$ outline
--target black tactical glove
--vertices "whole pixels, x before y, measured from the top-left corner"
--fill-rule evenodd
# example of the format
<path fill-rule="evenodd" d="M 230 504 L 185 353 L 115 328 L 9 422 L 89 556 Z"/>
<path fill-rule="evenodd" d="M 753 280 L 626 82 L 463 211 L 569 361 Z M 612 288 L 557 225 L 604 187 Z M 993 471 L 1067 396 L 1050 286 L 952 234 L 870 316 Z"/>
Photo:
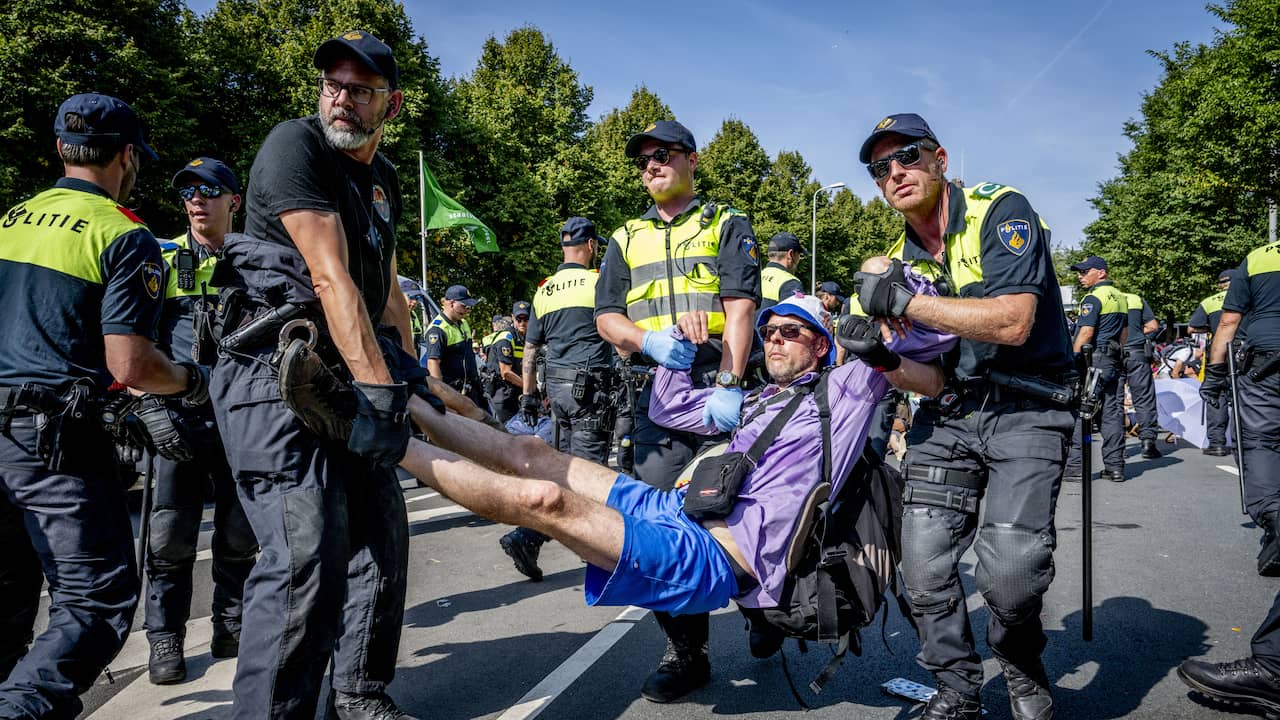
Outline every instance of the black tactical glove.
<path fill-rule="evenodd" d="M 409 386 L 409 394 L 418 396 L 426 402 L 435 410 L 442 414 L 447 414 L 447 408 L 443 400 L 429 389 L 427 370 L 416 362 L 411 356 L 401 350 L 398 354 L 402 361 L 396 369 L 389 365 L 389 369 L 398 372 L 399 378 Z"/>
<path fill-rule="evenodd" d="M 1229 390 L 1229 376 L 1227 363 L 1218 363 L 1207 365 L 1205 373 L 1205 379 L 1200 387 L 1199 393 L 1204 402 L 1216 409 L 1220 406 L 1222 395 Z"/>
<path fill-rule="evenodd" d="M 836 340 L 839 345 L 879 372 L 892 372 L 901 365 L 901 356 L 886 347 L 881 338 L 879 325 L 868 318 L 855 315 L 843 315 L 839 321 Z"/>
<path fill-rule="evenodd" d="M 855 272 L 855 286 L 860 304 L 864 312 L 873 317 L 902 317 L 915 293 L 906 282 L 906 270 L 901 260 L 893 259 L 889 268 L 885 272 L 877 274 L 866 272 Z"/>
<path fill-rule="evenodd" d="M 140 399 L 125 392 L 116 392 L 112 391 L 104 402 L 100 412 L 100 418 L 103 426 L 113 438 L 118 464 L 125 466 L 132 466 L 142 459 L 143 452 L 147 445 L 147 435 L 140 421 L 134 413 L 139 407 Z"/>
<path fill-rule="evenodd" d="M 179 416 L 168 408 L 161 397 L 153 395 L 143 395 L 138 408 L 134 413 L 144 427 L 151 447 L 156 454 L 177 462 L 193 460 L 193 452 L 186 428 Z"/>
<path fill-rule="evenodd" d="M 179 362 L 178 365 L 186 369 L 188 373 L 188 383 L 186 389 L 174 396 L 184 401 L 184 406 L 194 408 L 203 405 L 209 401 L 209 371 L 206 367 L 190 362 Z"/>
<path fill-rule="evenodd" d="M 393 465 L 399 462 L 405 455 L 411 430 L 406 412 L 409 389 L 405 382 L 386 385 L 355 382 L 356 414 L 347 448 L 354 453 L 382 465 Z"/>
<path fill-rule="evenodd" d="M 536 426 L 541 405 L 537 397 L 533 395 L 524 394 L 520 396 L 520 409 L 523 420 L 532 428 Z"/>

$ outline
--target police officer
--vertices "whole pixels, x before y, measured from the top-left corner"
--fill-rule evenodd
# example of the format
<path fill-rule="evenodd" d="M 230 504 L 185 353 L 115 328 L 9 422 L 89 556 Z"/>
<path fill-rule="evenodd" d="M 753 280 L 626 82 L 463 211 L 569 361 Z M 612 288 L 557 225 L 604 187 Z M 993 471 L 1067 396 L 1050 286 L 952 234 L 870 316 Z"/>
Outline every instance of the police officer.
<path fill-rule="evenodd" d="M 847 302 L 848 298 L 843 295 L 841 287 L 838 282 L 832 281 L 825 281 L 819 284 L 816 295 L 821 301 L 825 309 L 834 314 L 840 313 L 843 305 Z"/>
<path fill-rule="evenodd" d="M 480 350 L 487 364 L 489 350 L 493 343 L 502 332 L 510 328 L 510 323 L 504 315 L 494 315 L 491 320 L 491 324 L 492 332 L 484 336 L 480 342 Z"/>
<path fill-rule="evenodd" d="M 611 426 L 609 400 L 613 348 L 599 336 L 594 320 L 595 296 L 599 274 L 592 267 L 600 243 L 594 223 L 584 217 L 569 217 L 559 232 L 564 262 L 537 286 L 528 323 L 520 409 L 528 416 L 536 416 L 540 405 L 536 393 L 535 361 L 539 353 L 544 353 L 546 390 L 559 440 L 559 450 L 605 465 L 608 459 Z M 502 538 L 500 544 L 521 573 L 536 581 L 543 577 L 535 561 L 546 536 L 526 528 L 518 528 Z"/>
<path fill-rule="evenodd" d="M 320 44 L 312 60 L 318 70 L 318 114 L 281 123 L 268 134 L 253 163 L 246 201 L 246 237 L 229 242 L 224 252 L 237 277 L 229 284 L 245 290 L 251 322 L 291 316 L 297 307 L 321 329 L 314 351 L 351 378 L 357 411 L 347 440 L 321 436 L 304 424 L 283 401 L 279 380 L 269 368 L 279 356 L 274 336 L 251 348 L 222 337 L 223 354 L 214 369 L 215 408 L 242 504 L 263 550 L 247 582 L 232 714 L 237 718 L 313 718 L 325 667 L 331 667 L 331 709 L 338 719 L 406 719 L 385 691 L 394 675 L 404 607 L 408 538 L 404 500 L 393 467 L 404 454 L 410 431 L 404 415 L 417 361 L 412 355 L 407 302 L 396 281 L 395 229 L 403 206 L 395 167 L 377 150 L 386 125 L 404 106 L 391 48 L 365 31 L 353 30 Z"/>
<path fill-rule="evenodd" d="M 1098 256 L 1090 256 L 1070 267 L 1078 274 L 1080 284 L 1089 291 L 1079 302 L 1079 316 L 1072 350 L 1078 355 L 1086 344 L 1094 345 L 1092 364 L 1099 369 L 1099 389 L 1101 401 L 1102 457 L 1104 468 L 1099 477 L 1115 482 L 1124 482 L 1124 446 L 1125 442 L 1121 350 L 1128 340 L 1129 310 L 1126 296 L 1109 281 L 1107 262 Z M 1065 468 L 1064 480 L 1079 481 L 1081 474 L 1081 454 L 1080 433 L 1072 434 L 1071 451 Z"/>
<path fill-rule="evenodd" d="M 889 205 L 906 217 L 906 230 L 887 254 L 896 260 L 909 262 L 953 297 L 912 296 L 905 286 L 902 264 L 895 262 L 882 274 L 859 273 L 858 303 L 873 317 L 903 317 L 962 337 L 956 348 L 942 357 L 948 390 L 922 404 L 910 430 L 903 472 L 906 482 L 902 534 L 902 571 L 921 639 L 918 662 L 935 675 L 938 687 L 922 718 L 977 720 L 980 716 L 981 662 L 974 645 L 957 563 L 976 537 L 977 583 L 989 609 L 987 639 L 1004 671 L 1014 720 L 1047 719 L 1054 715 L 1050 686 L 1040 657 L 1046 643 L 1040 616 L 1042 598 L 1053 576 L 1054 508 L 1074 413 L 1042 393 L 1012 388 L 1010 376 L 1035 387 L 1061 389 L 1071 374 L 1071 354 L 1046 228 L 1026 198 L 1012 187 L 987 182 L 961 189 L 945 179 L 949 156 L 925 121 L 916 114 L 898 114 L 881 119 L 862 146 L 859 154 Z M 903 386 L 904 390 L 933 394 L 928 388 Z M 979 501 L 986 503 L 979 528 Z"/>
<path fill-rule="evenodd" d="M 694 174 L 698 160 L 693 134 L 678 122 L 663 119 L 628 139 L 624 153 L 633 161 L 654 204 L 638 219 L 630 220 L 614 232 L 602 263 L 596 294 L 595 320 L 601 336 L 624 353 L 636 353 L 659 365 L 691 368 L 696 386 L 716 386 L 703 422 L 722 433 L 711 437 L 670 430 L 647 419 L 651 387 L 646 386 L 637 399 L 634 441 L 636 474 L 640 480 L 660 488 L 672 488 L 678 473 L 702 446 L 720 440 L 738 423 L 743 397 L 742 381 L 754 335 L 753 322 L 760 284 L 757 241 L 746 215 L 732 208 L 699 199 L 694 193 Z M 708 618 L 705 614 L 678 616 L 654 613 L 668 639 L 667 650 L 656 671 L 645 682 L 641 695 L 654 702 L 670 702 L 707 683 L 711 669 L 707 658 Z M 708 325 L 695 348 L 671 335 L 679 317 L 694 310 L 707 311 Z"/>
<path fill-rule="evenodd" d="M 793 274 L 804 254 L 803 249 L 798 239 L 793 233 L 783 231 L 776 234 L 770 239 L 767 249 L 768 262 L 761 272 L 761 309 L 765 309 L 777 303 L 781 298 L 789 298 L 804 291 L 803 283 Z"/>
<path fill-rule="evenodd" d="M 1188 331 L 1195 333 L 1208 333 L 1211 339 L 1216 335 L 1223 310 L 1223 305 L 1231 285 L 1232 271 L 1228 269 L 1222 271 L 1217 278 L 1218 291 L 1202 300 L 1193 312 L 1188 321 Z M 1206 432 L 1209 445 L 1202 450 L 1203 454 L 1214 456 L 1225 456 L 1230 454 L 1227 445 L 1226 435 L 1230 420 L 1230 413 L 1233 411 L 1229 394 L 1223 394 L 1216 403 L 1205 403 L 1205 416 Z"/>
<path fill-rule="evenodd" d="M 1148 303 L 1136 293 L 1125 293 L 1128 310 L 1128 338 L 1123 350 L 1126 380 L 1135 413 L 1135 419 L 1139 426 L 1139 437 L 1142 445 L 1141 456 L 1153 460 L 1162 456 L 1156 444 L 1158 420 L 1151 362 L 1153 361 L 1152 340 L 1161 327 Z"/>
<path fill-rule="evenodd" d="M 512 307 L 512 328 L 500 332 L 492 344 L 486 358 L 496 376 L 495 388 L 489 399 L 495 416 L 499 422 L 505 425 L 519 410 L 519 399 L 523 386 L 523 366 L 525 334 L 529 324 L 530 304 L 526 301 L 516 301 Z"/>
<path fill-rule="evenodd" d="M 150 645 L 148 675 L 154 684 L 178 683 L 187 678 L 183 647 L 193 590 L 193 572 L 205 498 L 214 501 L 212 552 L 213 597 L 211 655 L 217 659 L 238 655 L 244 583 L 256 559 L 257 541 L 240 504 L 211 406 L 188 410 L 174 402 L 170 407 L 182 417 L 192 445 L 192 459 L 179 462 L 161 456 L 155 459 L 155 499 L 149 526 L 149 541 L 146 559 L 148 582 L 144 624 Z M 186 164 L 172 179 L 190 223 L 187 233 L 162 245 L 167 277 L 159 347 L 177 362 L 211 362 L 215 350 L 205 338 L 197 339 L 197 313 L 206 318 L 218 291 L 210 279 L 241 199 L 240 186 L 233 172 L 218 159 L 199 157 Z M 203 358 L 193 357 L 198 345 Z"/>
<path fill-rule="evenodd" d="M 1280 571 L 1280 553 L 1276 538 L 1280 516 L 1280 324 L 1280 243 L 1275 242 L 1253 250 L 1235 271 L 1217 327 L 1201 393 L 1207 403 L 1219 402 L 1229 388 L 1227 354 L 1243 322 L 1248 322 L 1247 360 L 1237 365 L 1237 385 L 1246 506 L 1251 518 L 1269 534 L 1259 558 L 1259 571 L 1272 576 Z M 1196 690 L 1215 699 L 1244 704 L 1268 711 L 1268 717 L 1280 712 L 1280 592 L 1267 615 L 1253 635 L 1250 656 L 1232 662 L 1215 664 L 1194 660 L 1184 661 L 1177 671 L 1181 679 Z"/>
<path fill-rule="evenodd" d="M 481 409 L 487 409 L 489 404 L 484 394 L 473 349 L 472 332 L 466 318 L 478 300 L 471 297 L 466 287 L 454 284 L 447 289 L 441 304 L 441 311 L 428 325 L 426 336 L 426 367 L 431 376 L 440 380 L 466 396 Z"/>
<path fill-rule="evenodd" d="M 130 521 L 122 486 L 115 476 L 115 443 L 99 421 L 106 393 L 113 380 L 146 393 L 174 396 L 196 407 L 209 399 L 204 375 L 193 363 L 175 364 L 155 347 L 165 277 L 158 242 L 142 221 L 122 204 L 132 191 L 143 156 L 156 159 L 130 106 L 112 96 L 80 93 L 62 102 L 53 124 L 64 175 L 54 187 L 15 205 L 0 220 L 0 300 L 6 309 L 5 338 L 0 351 L 0 548 L 0 715 L 12 718 L 70 718 L 83 709 L 79 697 L 120 649 L 129 633 L 139 594 Z M 47 629 L 32 643 L 44 571 L 50 583 Z M 174 426 L 164 405 L 149 404 L 146 414 L 155 414 L 170 431 Z"/>

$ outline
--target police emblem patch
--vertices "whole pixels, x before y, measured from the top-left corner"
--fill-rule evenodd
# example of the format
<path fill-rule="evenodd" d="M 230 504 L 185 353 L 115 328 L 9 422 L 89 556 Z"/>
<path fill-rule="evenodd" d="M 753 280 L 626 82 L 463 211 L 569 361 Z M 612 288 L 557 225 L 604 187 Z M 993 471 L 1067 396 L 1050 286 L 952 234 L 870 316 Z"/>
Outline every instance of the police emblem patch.
<path fill-rule="evenodd" d="M 1027 220 L 1016 219 L 1003 222 L 997 228 L 998 237 L 1007 250 L 1017 256 L 1024 255 L 1030 241 L 1030 224 Z"/>
<path fill-rule="evenodd" d="M 141 268 L 142 281 L 147 292 L 152 299 L 159 299 L 163 276 L 160 266 L 153 263 L 144 263 Z"/>
<path fill-rule="evenodd" d="M 379 217 L 385 222 L 390 222 L 391 210 L 387 194 L 383 188 L 379 185 L 375 184 L 372 190 L 372 204 Z"/>
<path fill-rule="evenodd" d="M 886 117 L 876 126 L 875 130 L 884 130 L 889 128 L 893 126 L 896 122 L 895 118 L 890 117 Z"/>
<path fill-rule="evenodd" d="M 743 250 L 748 256 L 754 264 L 758 264 L 759 256 L 757 240 L 752 236 L 745 236 L 741 241 Z"/>

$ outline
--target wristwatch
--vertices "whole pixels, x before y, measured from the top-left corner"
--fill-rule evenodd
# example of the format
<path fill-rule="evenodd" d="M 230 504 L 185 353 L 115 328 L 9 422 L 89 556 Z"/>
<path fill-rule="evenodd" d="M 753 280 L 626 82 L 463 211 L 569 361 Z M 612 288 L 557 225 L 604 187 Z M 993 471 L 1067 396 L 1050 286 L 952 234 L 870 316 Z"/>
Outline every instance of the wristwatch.
<path fill-rule="evenodd" d="M 715 384 L 722 387 L 740 387 L 740 378 L 731 371 L 725 370 L 719 372 L 715 377 Z"/>

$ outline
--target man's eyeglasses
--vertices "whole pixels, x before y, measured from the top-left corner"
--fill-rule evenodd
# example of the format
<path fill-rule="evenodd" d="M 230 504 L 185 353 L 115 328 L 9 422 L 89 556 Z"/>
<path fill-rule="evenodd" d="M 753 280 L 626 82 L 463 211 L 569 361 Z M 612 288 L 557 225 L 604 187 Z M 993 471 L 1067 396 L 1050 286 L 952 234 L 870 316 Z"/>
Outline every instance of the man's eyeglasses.
<path fill-rule="evenodd" d="M 795 340 L 800 336 L 804 326 L 798 323 L 784 323 L 782 324 L 768 324 L 761 327 L 760 331 L 762 338 L 766 341 L 770 341 L 775 331 L 779 333 L 784 340 Z"/>
<path fill-rule="evenodd" d="M 661 166 L 667 165 L 671 159 L 673 153 L 687 153 L 687 150 L 679 148 L 673 148 L 661 147 L 654 150 L 653 154 L 645 155 L 637 155 L 633 161 L 638 170 L 642 171 L 646 170 L 651 159 Z"/>
<path fill-rule="evenodd" d="M 220 197 L 224 191 L 220 186 L 201 183 L 197 185 L 190 185 L 178 188 L 178 193 L 184 202 L 193 200 L 197 191 L 206 199 L 212 199 Z"/>
<path fill-rule="evenodd" d="M 362 85 L 345 83 L 322 77 L 318 79 L 321 96 L 332 98 L 338 98 L 344 89 L 353 103 L 367 106 L 372 100 L 375 93 L 391 93 L 391 88 L 374 88 Z"/>
<path fill-rule="evenodd" d="M 896 161 L 903 167 L 909 167 L 918 163 L 921 159 L 921 147 L 919 143 L 912 143 L 893 152 L 887 157 L 868 163 L 866 167 L 874 180 L 880 180 L 886 177 L 891 171 L 891 161 Z"/>

